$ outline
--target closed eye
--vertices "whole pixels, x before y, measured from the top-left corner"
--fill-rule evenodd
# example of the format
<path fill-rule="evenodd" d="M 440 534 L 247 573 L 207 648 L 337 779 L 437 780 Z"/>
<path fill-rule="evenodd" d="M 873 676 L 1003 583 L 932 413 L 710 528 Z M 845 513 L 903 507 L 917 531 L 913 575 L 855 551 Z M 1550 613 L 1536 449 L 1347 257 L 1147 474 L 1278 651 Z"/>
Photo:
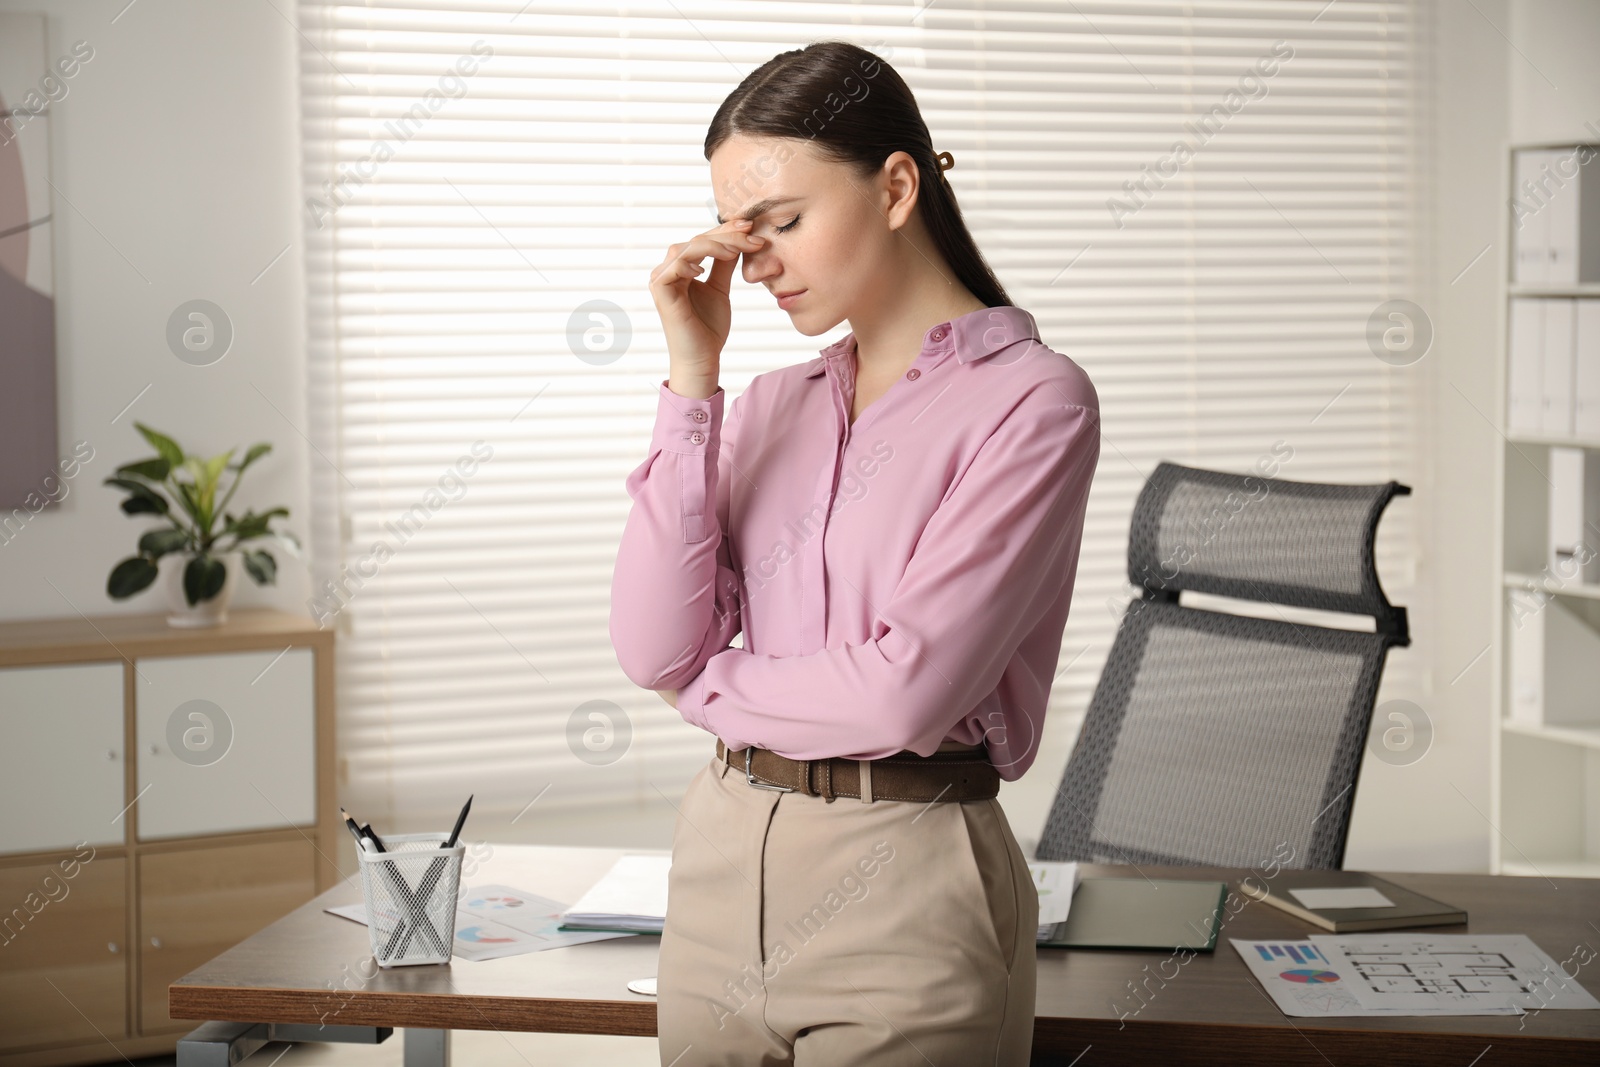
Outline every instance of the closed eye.
<path fill-rule="evenodd" d="M 781 233 L 787 232 L 796 226 L 801 216 L 797 215 L 792 221 L 782 226 L 776 228 L 776 232 Z"/>

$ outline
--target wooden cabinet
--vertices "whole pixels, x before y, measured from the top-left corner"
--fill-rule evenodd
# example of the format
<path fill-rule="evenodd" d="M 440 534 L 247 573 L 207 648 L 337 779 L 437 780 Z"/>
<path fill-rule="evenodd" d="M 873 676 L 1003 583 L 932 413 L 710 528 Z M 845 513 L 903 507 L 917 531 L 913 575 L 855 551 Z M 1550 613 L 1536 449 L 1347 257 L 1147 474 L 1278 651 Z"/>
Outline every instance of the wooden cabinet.
<path fill-rule="evenodd" d="M 69 850 L 84 842 L 95 846 L 121 844 L 124 836 L 120 816 L 125 805 L 123 684 L 121 664 L 101 663 L 0 669 L 0 813 L 0 852 L 35 852 Z"/>
<path fill-rule="evenodd" d="M 311 824 L 315 821 L 313 656 L 311 650 L 293 648 L 196 656 L 140 658 L 135 687 L 139 803 L 138 836 L 145 840 Z"/>
<path fill-rule="evenodd" d="M 170 1051 L 190 1024 L 168 1018 L 167 985 L 335 883 L 340 836 L 335 789 L 333 635 L 308 619 L 274 611 L 233 610 L 227 624 L 200 630 L 174 629 L 159 614 L 0 622 L 0 1063 L 8 1067 L 48 1067 L 129 1060 Z"/>
<path fill-rule="evenodd" d="M 128 973 L 126 923 L 127 861 L 87 848 L 55 863 L 0 868 L 0 900 L 10 909 L 0 923 L 0 1049 L 68 1043 L 97 1044 L 108 1052 L 100 1034 L 120 1036 L 126 1032 Z"/>
<path fill-rule="evenodd" d="M 179 1022 L 169 1019 L 167 988 L 171 983 L 292 910 L 315 894 L 316 854 L 309 841 L 298 839 L 267 845 L 253 844 L 144 853 L 138 859 L 139 920 L 137 936 L 141 1033 L 191 1030 L 199 1021 Z"/>

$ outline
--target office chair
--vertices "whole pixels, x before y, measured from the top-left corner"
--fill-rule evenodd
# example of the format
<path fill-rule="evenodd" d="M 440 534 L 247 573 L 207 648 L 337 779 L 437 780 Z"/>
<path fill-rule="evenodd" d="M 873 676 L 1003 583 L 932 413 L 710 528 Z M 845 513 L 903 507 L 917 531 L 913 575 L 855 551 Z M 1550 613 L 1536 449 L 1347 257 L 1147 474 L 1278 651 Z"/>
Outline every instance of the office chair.
<path fill-rule="evenodd" d="M 1123 615 L 1034 858 L 1127 864 L 1251 867 L 1273 862 L 1289 868 L 1340 869 L 1365 740 L 1387 649 L 1410 644 L 1406 611 L 1387 602 L 1373 564 L 1376 524 L 1391 498 L 1411 491 L 1395 481 L 1373 485 L 1333 485 L 1214 472 L 1161 462 L 1143 488 L 1133 512 L 1128 557 L 1130 581 L 1140 590 Z M 1368 616 L 1375 629 L 1355 631 L 1200 609 L 1179 602 L 1184 591 Z"/>

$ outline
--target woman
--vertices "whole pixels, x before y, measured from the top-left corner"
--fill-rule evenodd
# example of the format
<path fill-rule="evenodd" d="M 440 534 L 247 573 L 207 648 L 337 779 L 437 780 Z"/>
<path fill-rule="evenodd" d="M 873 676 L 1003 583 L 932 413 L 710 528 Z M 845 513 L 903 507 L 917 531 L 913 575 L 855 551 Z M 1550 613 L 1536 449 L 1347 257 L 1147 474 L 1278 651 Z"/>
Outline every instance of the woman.
<path fill-rule="evenodd" d="M 623 671 L 719 739 L 715 755 L 693 777 L 678 812 L 658 978 L 658 1043 L 662 1064 L 1026 1065 L 1033 1031 L 1037 893 L 995 792 L 1032 764 L 1060 648 L 1099 441 L 1096 392 L 1077 365 L 1041 344 L 1033 317 L 1011 303 L 969 236 L 921 115 L 903 80 L 869 51 L 837 41 L 779 54 L 747 77 L 719 108 L 706 137 L 720 225 L 670 249 L 649 283 L 670 349 L 648 456 L 625 482 L 632 502 L 613 576 L 611 634 Z M 852 331 L 809 362 L 757 375 L 724 413 L 719 358 L 730 329 L 729 281 L 738 261 L 745 280 L 770 289 L 802 335 L 817 336 L 848 320 Z"/>

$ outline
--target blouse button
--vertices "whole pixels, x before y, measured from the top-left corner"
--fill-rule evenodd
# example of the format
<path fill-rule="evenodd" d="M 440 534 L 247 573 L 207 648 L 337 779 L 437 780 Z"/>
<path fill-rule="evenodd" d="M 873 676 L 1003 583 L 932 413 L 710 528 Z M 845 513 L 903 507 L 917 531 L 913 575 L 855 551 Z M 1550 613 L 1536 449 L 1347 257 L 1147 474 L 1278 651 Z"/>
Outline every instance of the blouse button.
<path fill-rule="evenodd" d="M 705 435 L 699 431 L 694 431 L 688 436 L 691 443 L 698 445 L 704 442 L 705 438 Z"/>
<path fill-rule="evenodd" d="M 920 370 L 916 368 L 911 368 L 906 373 L 906 378 L 909 380 L 915 380 L 920 377 Z"/>
<path fill-rule="evenodd" d="M 707 419 L 707 412 L 700 410 L 696 410 L 692 412 L 691 417 L 694 421 L 704 423 Z"/>
<path fill-rule="evenodd" d="M 946 335 L 944 330 L 941 328 L 933 331 L 932 335 L 932 340 L 937 341 L 942 341 Z"/>

